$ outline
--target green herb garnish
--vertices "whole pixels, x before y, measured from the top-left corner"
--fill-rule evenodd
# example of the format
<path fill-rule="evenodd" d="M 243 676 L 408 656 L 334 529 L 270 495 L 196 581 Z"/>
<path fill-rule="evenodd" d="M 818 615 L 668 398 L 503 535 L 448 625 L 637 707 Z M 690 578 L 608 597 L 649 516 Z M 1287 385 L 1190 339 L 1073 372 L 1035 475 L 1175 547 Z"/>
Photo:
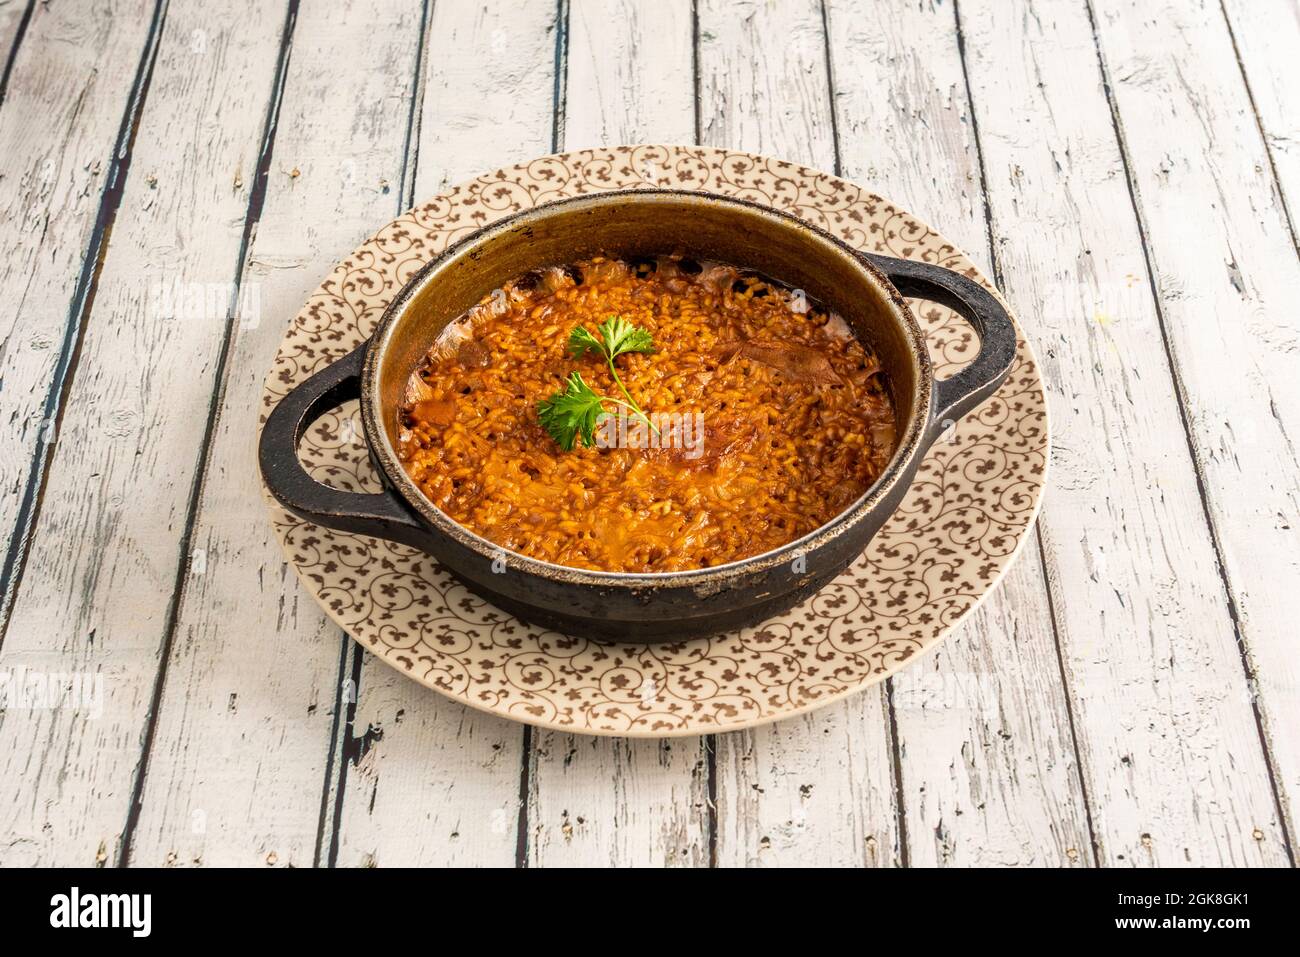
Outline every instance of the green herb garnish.
<path fill-rule="evenodd" d="M 564 451 L 572 451 L 576 438 L 580 435 L 586 448 L 594 445 L 594 432 L 600 417 L 606 413 L 603 406 L 605 399 L 589 387 L 582 378 L 580 373 L 575 371 L 568 376 L 566 391 L 557 392 L 545 400 L 538 403 L 538 414 L 540 423 Z"/>
<path fill-rule="evenodd" d="M 647 330 L 633 325 L 619 316 L 612 316 L 598 327 L 599 338 L 582 325 L 572 330 L 568 343 L 569 352 L 576 359 L 593 350 L 604 358 L 613 378 L 626 400 L 603 396 L 591 389 L 577 372 L 571 373 L 566 381 L 566 389 L 555 393 L 537 405 L 540 424 L 564 451 L 571 451 L 580 436 L 585 447 L 595 445 L 595 430 L 603 416 L 608 414 L 603 405 L 608 402 L 625 407 L 645 422 L 656 435 L 661 433 L 635 401 L 623 383 L 614 364 L 615 357 L 628 352 L 652 353 L 653 349 L 652 337 Z"/>
<path fill-rule="evenodd" d="M 579 358 L 589 350 L 597 351 L 606 358 L 614 377 L 618 378 L 612 363 L 617 356 L 627 352 L 650 353 L 654 351 L 651 334 L 647 330 L 633 325 L 619 316 L 611 316 L 598 327 L 599 339 L 584 326 L 578 326 L 571 331 L 568 344 L 570 352 L 574 358 Z"/>

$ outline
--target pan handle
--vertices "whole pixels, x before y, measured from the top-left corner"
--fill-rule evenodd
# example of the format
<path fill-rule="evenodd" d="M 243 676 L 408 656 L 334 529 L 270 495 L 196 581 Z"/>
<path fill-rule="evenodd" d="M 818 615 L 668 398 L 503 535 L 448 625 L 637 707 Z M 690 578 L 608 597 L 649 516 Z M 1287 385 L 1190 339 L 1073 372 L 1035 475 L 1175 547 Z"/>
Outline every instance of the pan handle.
<path fill-rule="evenodd" d="M 974 327 L 980 339 L 979 351 L 974 361 L 950 378 L 937 382 L 934 410 L 930 428 L 932 437 L 942 431 L 946 423 L 958 420 L 994 393 L 1006 378 L 1013 364 L 1017 343 L 1016 329 L 1005 307 L 982 285 L 959 273 L 930 263 L 866 254 L 865 258 L 882 271 L 903 295 L 921 297 L 954 309 Z"/>
<path fill-rule="evenodd" d="M 323 414 L 347 400 L 359 397 L 361 376 L 369 341 L 310 377 L 281 400 L 267 418 L 259 441 L 259 463 L 265 483 L 276 500 L 287 510 L 313 524 L 349 532 L 406 541 L 423 528 L 395 493 L 387 489 L 378 493 L 349 492 L 320 484 L 304 469 L 297 455 L 298 444 L 305 431 Z"/>

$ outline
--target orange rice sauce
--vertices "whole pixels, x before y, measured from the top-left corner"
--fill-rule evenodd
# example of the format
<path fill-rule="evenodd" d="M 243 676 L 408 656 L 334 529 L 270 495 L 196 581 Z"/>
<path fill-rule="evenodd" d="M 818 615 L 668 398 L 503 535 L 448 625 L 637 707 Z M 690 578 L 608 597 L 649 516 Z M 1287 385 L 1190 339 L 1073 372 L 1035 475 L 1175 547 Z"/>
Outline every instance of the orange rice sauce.
<path fill-rule="evenodd" d="M 628 263 L 599 258 L 521 276 L 447 326 L 411 379 L 401 417 L 399 451 L 408 473 L 429 499 L 456 522 L 506 549 L 562 565 L 621 572 L 662 572 L 716 566 L 777 548 L 823 525 L 862 495 L 880 474 L 895 449 L 895 415 L 877 358 L 853 337 L 842 319 L 786 288 L 734 267 L 665 257 Z M 600 355 L 571 358 L 566 346 L 571 329 L 582 324 L 592 331 L 613 314 L 652 333 L 655 352 L 622 354 L 614 362 L 631 396 L 649 413 L 702 413 L 702 441 L 692 447 L 582 447 L 564 453 L 538 422 L 537 403 L 565 387 L 565 378 L 574 370 L 600 395 L 622 397 Z M 630 422 L 629 434 L 650 436 Z"/>

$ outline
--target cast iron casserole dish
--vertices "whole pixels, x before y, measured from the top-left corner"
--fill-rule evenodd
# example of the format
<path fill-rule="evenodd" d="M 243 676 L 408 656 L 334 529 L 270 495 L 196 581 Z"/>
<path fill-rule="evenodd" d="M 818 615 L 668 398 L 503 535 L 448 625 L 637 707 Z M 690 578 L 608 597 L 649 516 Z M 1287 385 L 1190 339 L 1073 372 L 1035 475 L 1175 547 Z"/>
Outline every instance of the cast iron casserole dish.
<path fill-rule="evenodd" d="M 289 512 L 320 526 L 403 542 L 435 557 L 478 595 L 526 621 L 573 635 L 642 641 L 677 640 L 753 625 L 809 597 L 849 566 L 897 507 L 926 451 L 941 432 L 993 393 L 1009 373 L 1017 343 L 1012 322 L 999 301 L 975 281 L 935 265 L 857 252 L 829 234 L 792 216 L 742 200 L 696 191 L 622 190 L 561 200 L 504 218 L 455 244 L 419 271 L 391 303 L 370 340 L 297 386 L 269 415 L 260 438 L 259 461 L 268 490 Z M 886 470 L 864 495 L 820 529 L 775 550 L 708 569 L 661 573 L 603 572 L 557 565 L 507 551 L 456 523 L 427 500 L 408 476 L 395 451 L 400 406 L 409 377 L 443 327 L 495 289 L 529 270 L 600 255 L 629 259 L 671 252 L 746 267 L 800 289 L 840 314 L 876 353 L 891 385 L 899 443 Z M 315 481 L 300 464 L 295 450 L 303 433 L 325 411 L 358 396 L 368 449 L 386 488 L 373 494 L 334 490 Z M 919 296 L 949 306 L 970 321 L 980 336 L 980 350 L 972 363 L 950 379 L 936 383 L 922 330 L 901 296 Z"/>

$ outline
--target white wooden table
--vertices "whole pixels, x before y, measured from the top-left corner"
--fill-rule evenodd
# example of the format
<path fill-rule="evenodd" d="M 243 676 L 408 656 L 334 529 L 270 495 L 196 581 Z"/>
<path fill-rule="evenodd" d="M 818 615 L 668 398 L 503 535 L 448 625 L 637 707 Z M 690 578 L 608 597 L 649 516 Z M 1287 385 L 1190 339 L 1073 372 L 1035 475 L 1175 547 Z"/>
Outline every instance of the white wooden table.
<path fill-rule="evenodd" d="M 1300 269 L 1295 222 L 1300 213 L 1300 16 L 1295 0 L 755 0 L 292 0 L 0 1 L 0 333 L 0 547 L 4 547 L 0 680 L 88 681 L 78 707 L 11 700 L 0 714 L 0 864 L 307 865 L 1294 865 L 1300 795 L 1300 478 Z M 260 496 L 252 445 L 262 379 L 288 320 L 334 262 L 413 201 L 478 172 L 560 149 L 628 142 L 697 142 L 782 156 L 853 178 L 912 209 L 970 252 L 1016 307 L 1049 381 L 1055 448 L 1051 483 L 1034 539 L 996 594 L 913 673 L 801 719 L 713 738 L 635 742 L 532 731 L 444 700 L 371 659 L 333 626 L 284 565 Z M 159 292 L 179 284 L 191 298 L 182 310 L 158 308 Z"/>

